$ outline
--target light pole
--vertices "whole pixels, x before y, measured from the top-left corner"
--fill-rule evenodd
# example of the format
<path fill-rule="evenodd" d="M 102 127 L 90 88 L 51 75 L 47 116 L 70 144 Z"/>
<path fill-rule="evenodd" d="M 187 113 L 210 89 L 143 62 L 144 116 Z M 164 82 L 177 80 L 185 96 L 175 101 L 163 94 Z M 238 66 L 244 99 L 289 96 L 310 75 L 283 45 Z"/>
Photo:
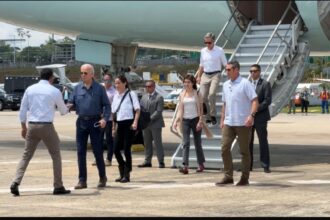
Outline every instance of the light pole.
<path fill-rule="evenodd" d="M 31 36 L 30 32 L 28 31 L 26 31 L 25 35 L 27 36 L 28 40 L 28 64 L 29 62 L 29 48 L 30 50 L 29 45 L 29 39 Z"/>

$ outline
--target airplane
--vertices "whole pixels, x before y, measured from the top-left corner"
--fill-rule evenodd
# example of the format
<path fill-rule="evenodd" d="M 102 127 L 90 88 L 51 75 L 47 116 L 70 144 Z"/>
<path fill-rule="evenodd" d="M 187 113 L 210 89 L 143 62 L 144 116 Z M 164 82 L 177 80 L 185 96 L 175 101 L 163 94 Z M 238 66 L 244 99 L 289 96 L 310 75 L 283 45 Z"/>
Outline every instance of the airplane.
<path fill-rule="evenodd" d="M 218 33 L 232 15 L 236 5 L 235 20 L 238 30 L 231 38 L 232 44 L 224 51 L 232 52 L 243 34 L 249 20 L 255 19 L 260 24 L 276 24 L 282 15 L 289 1 L 22 1 L 0 1 L 0 21 L 40 31 L 72 36 L 76 36 L 76 60 L 117 67 L 122 66 L 126 67 L 133 63 L 136 56 L 137 47 L 163 48 L 180 50 L 199 51 L 203 45 L 203 35 L 208 32 Z M 330 55 L 330 46 L 329 42 L 330 34 L 328 21 L 330 17 L 330 3 L 326 1 L 294 1 L 294 7 L 300 14 L 308 31 L 304 34 L 303 39 L 310 41 L 312 54 L 319 55 Z M 292 19 L 292 13 L 289 14 L 286 20 Z"/>
<path fill-rule="evenodd" d="M 249 67 L 256 62 L 262 67 L 262 76 L 272 85 L 272 103 L 270 107 L 271 117 L 277 115 L 290 99 L 302 77 L 309 55 L 316 56 L 330 56 L 330 50 L 330 1 L 247 1 L 229 0 L 227 1 L 0 1 L 0 21 L 37 30 L 76 37 L 75 46 L 75 60 L 110 66 L 111 71 L 117 72 L 124 67 L 134 64 L 138 47 L 164 48 L 176 50 L 199 51 L 203 46 L 203 36 L 208 32 L 218 33 L 216 41 L 226 52 L 231 54 L 230 60 L 237 60 L 241 63 L 240 76 L 249 78 Z M 207 160 L 204 167 L 211 168 L 217 168 L 222 167 L 222 160 L 218 158 L 221 135 L 214 135 L 213 140 L 208 140 L 203 136 L 203 144 L 208 148 L 204 150 Z M 180 166 L 182 153 L 180 145 L 172 158 L 172 167 Z M 218 96 L 221 96 L 222 85 L 227 78 L 223 70 L 221 77 Z M 190 167 L 198 167 L 197 160 L 189 161 Z M 219 115 L 222 102 L 216 104 Z M 219 128 L 214 128 L 214 134 L 219 133 Z"/>

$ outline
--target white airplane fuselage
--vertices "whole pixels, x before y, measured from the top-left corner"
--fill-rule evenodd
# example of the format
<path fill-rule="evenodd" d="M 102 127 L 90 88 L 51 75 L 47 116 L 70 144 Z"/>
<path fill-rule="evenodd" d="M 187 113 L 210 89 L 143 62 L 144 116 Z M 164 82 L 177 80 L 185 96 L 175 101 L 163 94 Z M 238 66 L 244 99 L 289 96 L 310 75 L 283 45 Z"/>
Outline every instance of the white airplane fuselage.
<path fill-rule="evenodd" d="M 199 51 L 203 45 L 203 37 L 205 33 L 210 32 L 218 34 L 230 17 L 232 12 L 227 1 L 80 1 L 0 1 L 0 20 L 12 24 L 37 30 L 73 36 L 80 39 L 106 43 L 113 45 L 135 44 L 140 46 Z M 320 22 L 321 11 L 317 1 L 296 1 L 295 3 L 302 18 L 308 30 L 303 36 L 311 45 L 312 54 L 326 55 L 330 53 L 329 37 Z M 231 38 L 232 42 L 238 43 L 243 33 L 242 31 L 236 31 Z M 225 49 L 234 49 L 234 46 Z M 329 4 L 324 8 L 329 8 Z"/>

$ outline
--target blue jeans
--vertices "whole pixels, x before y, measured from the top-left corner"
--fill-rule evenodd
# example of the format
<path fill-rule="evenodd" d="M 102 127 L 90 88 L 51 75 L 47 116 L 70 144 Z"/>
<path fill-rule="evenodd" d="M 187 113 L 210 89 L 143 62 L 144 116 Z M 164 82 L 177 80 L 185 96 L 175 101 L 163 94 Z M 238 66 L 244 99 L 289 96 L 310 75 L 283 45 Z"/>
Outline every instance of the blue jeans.
<path fill-rule="evenodd" d="M 87 144 L 88 138 L 89 136 L 91 141 L 93 152 L 95 157 L 96 163 L 98 170 L 100 179 L 106 177 L 105 167 L 103 155 L 103 145 L 101 137 L 101 131 L 100 127 L 94 127 L 94 123 L 98 122 L 101 119 L 93 119 L 85 120 L 79 117 L 77 118 L 76 125 L 76 130 L 77 152 L 78 159 L 79 177 L 79 182 L 87 182 L 87 168 L 86 164 Z"/>
<path fill-rule="evenodd" d="M 113 154 L 114 148 L 114 140 L 112 136 L 112 121 L 107 121 L 106 127 L 105 128 L 101 130 L 101 138 L 103 143 L 104 137 L 104 132 L 106 137 L 107 153 L 107 160 L 112 161 Z"/>
<path fill-rule="evenodd" d="M 322 100 L 321 105 L 322 103 L 322 113 L 325 113 L 326 110 L 326 113 L 329 113 L 328 105 L 328 101 L 326 100 Z"/>

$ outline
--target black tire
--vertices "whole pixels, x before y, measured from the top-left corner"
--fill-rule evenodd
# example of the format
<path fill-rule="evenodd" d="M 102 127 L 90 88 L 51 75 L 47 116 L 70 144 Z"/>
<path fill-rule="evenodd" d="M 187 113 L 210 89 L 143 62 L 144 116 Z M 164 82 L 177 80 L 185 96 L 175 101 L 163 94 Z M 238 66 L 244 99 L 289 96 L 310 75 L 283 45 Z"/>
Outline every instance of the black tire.
<path fill-rule="evenodd" d="M 3 111 L 4 107 L 4 103 L 1 99 L 0 101 L 0 111 Z"/>
<path fill-rule="evenodd" d="M 12 107 L 12 111 L 18 111 L 20 109 L 18 107 L 14 107 L 13 109 Z"/>

